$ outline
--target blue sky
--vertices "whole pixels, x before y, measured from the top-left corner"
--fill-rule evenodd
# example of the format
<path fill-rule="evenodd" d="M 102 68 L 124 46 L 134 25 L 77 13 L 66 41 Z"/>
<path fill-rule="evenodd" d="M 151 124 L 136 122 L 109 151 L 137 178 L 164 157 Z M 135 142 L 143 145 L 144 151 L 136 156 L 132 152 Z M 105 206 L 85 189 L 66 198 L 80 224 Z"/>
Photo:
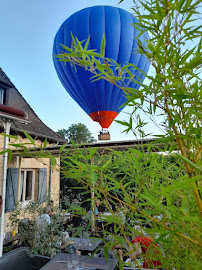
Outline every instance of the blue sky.
<path fill-rule="evenodd" d="M 67 128 L 72 124 L 81 122 L 87 126 L 96 139 L 101 128 L 98 123 L 92 121 L 89 117 L 68 94 L 61 84 L 54 69 L 52 58 L 52 51 L 53 41 L 56 33 L 63 21 L 75 12 L 83 8 L 95 5 L 107 5 L 118 6 L 125 9 L 129 11 L 133 4 L 133 0 L 127 0 L 123 3 L 118 5 L 118 0 L 59 0 L 1 0 L 0 33 L 1 40 L 0 45 L 0 66 L 11 80 L 35 112 L 43 122 L 55 131 L 63 128 Z M 125 129 L 117 123 L 113 122 L 109 129 L 111 136 L 111 140 L 130 140 L 135 138 L 132 133 L 126 134 L 121 132 Z M 126 108 L 118 115 L 117 120 L 127 120 L 129 109 Z M 154 128 L 150 125 L 150 131 Z"/>

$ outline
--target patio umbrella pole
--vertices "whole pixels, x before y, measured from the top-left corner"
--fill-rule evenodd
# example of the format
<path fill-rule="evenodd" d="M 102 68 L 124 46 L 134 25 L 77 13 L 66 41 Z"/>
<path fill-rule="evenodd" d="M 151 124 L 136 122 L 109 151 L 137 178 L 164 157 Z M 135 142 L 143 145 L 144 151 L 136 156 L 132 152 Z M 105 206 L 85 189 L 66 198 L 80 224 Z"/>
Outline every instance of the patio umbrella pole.
<path fill-rule="evenodd" d="M 8 153 L 9 152 L 6 152 L 3 155 L 2 176 L 1 193 L 3 203 L 2 208 L 2 214 L 0 218 L 0 257 L 1 257 L 3 253 L 3 249 L 4 231 L 4 226 L 5 208 L 5 201 L 6 187 L 7 171 Z M 5 133 L 7 135 L 11 134 L 10 133 L 11 120 L 6 119 L 2 119 L 3 125 L 4 125 Z M 9 136 L 5 136 L 4 139 L 4 151 L 6 151 L 8 149 Z"/>

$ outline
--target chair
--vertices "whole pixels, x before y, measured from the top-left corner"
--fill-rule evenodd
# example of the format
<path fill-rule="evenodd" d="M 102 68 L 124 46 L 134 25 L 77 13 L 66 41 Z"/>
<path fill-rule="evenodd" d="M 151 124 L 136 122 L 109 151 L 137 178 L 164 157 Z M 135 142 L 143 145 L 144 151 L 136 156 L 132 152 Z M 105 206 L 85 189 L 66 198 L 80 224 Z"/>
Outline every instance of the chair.
<path fill-rule="evenodd" d="M 116 258 L 114 254 L 111 250 L 108 250 L 108 254 L 110 259 L 115 259 Z M 100 253 L 97 254 L 97 257 L 100 257 L 105 258 L 105 257 L 104 253 L 103 248 Z"/>
<path fill-rule="evenodd" d="M 73 215 L 72 219 L 72 223 L 74 227 L 77 227 L 81 226 L 82 220 L 83 219 L 79 216 L 75 215 Z"/>
<path fill-rule="evenodd" d="M 0 269 L 3 270 L 38 270 L 42 267 L 47 263 L 49 262 L 51 258 L 39 255 L 30 255 L 30 254 L 27 249 L 28 248 L 23 247 L 22 248 L 18 248 L 11 251 L 5 254 L 1 257 L 0 258 Z"/>

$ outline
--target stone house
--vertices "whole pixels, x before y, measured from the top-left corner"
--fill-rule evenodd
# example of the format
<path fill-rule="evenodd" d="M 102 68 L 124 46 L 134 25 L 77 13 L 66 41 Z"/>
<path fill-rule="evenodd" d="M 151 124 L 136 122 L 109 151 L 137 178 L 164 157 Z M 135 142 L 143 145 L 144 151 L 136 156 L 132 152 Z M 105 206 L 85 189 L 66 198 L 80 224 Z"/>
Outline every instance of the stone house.
<path fill-rule="evenodd" d="M 10 214 L 16 209 L 17 193 L 19 190 L 18 179 L 20 179 L 20 189 L 19 200 L 22 205 L 30 201 L 37 201 L 42 203 L 48 194 L 57 206 L 59 202 L 60 176 L 60 172 L 51 168 L 50 160 L 46 158 L 30 158 L 20 157 L 13 155 L 11 162 L 8 163 L 6 192 L 5 203 L 5 214 L 4 233 L 11 231 L 8 226 Z M 10 142 L 16 144 L 20 143 L 30 142 L 24 134 L 24 131 L 32 137 L 37 145 L 42 145 L 46 137 L 47 139 L 47 145 L 60 145 L 66 142 L 56 133 L 48 127 L 41 121 L 33 110 L 6 75 L 0 67 L 0 103 L 13 108 L 21 110 L 25 112 L 30 123 L 26 124 L 23 124 L 17 121 L 12 121 L 10 131 L 10 135 L 14 135 L 19 139 L 9 138 Z M 3 119 L 0 115 L 0 133 L 4 133 Z M 0 155 L 0 178 L 2 181 L 2 167 L 3 155 Z M 4 136 L 0 134 L 0 147 L 2 152 L 4 140 Z M 1 193 L 1 185 L 0 183 L 0 195 Z"/>

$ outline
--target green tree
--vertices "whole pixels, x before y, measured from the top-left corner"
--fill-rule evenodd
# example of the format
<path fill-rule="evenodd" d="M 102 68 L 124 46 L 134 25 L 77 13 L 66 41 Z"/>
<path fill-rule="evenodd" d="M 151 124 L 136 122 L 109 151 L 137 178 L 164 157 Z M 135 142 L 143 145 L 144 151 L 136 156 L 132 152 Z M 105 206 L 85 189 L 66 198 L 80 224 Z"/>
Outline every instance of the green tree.
<path fill-rule="evenodd" d="M 89 143 L 96 142 L 95 138 L 93 137 L 91 133 L 88 129 L 84 124 L 79 123 L 77 124 L 73 124 L 67 129 L 61 129 L 57 131 L 58 134 L 66 140 L 67 140 L 68 143 L 71 143 L 71 139 L 74 142 L 79 144 L 84 143 Z"/>

